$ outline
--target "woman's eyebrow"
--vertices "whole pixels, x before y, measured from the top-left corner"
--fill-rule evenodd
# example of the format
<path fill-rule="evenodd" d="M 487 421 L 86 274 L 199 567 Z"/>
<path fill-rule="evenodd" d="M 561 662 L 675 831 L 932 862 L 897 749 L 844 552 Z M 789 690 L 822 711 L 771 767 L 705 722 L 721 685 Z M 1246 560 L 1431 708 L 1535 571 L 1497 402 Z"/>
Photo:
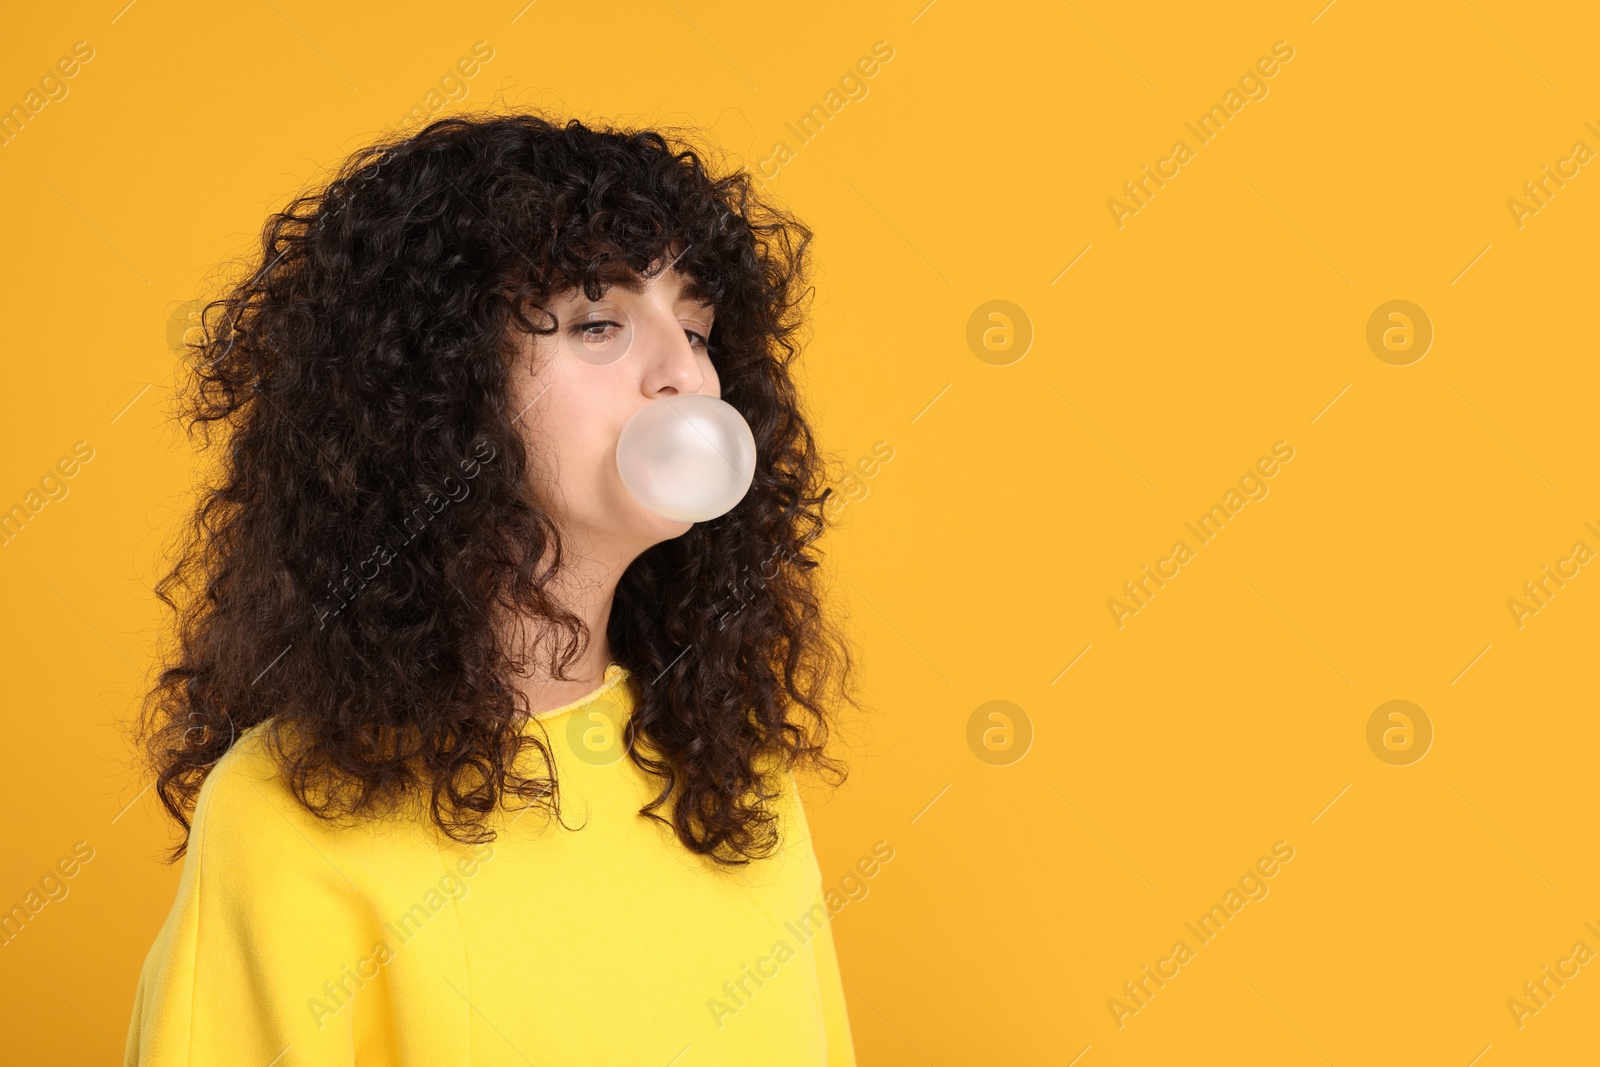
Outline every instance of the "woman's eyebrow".
<path fill-rule="evenodd" d="M 699 279 L 691 275 L 687 277 L 678 294 L 677 299 L 678 303 L 689 302 L 695 303 L 714 313 L 716 309 L 715 302 L 710 299 L 709 294 Z M 636 274 L 630 272 L 605 280 L 606 287 L 615 286 L 627 292 L 637 295 L 642 294 L 646 286 L 645 280 Z"/>
<path fill-rule="evenodd" d="M 691 301 L 702 305 L 713 312 L 716 306 L 703 286 L 699 279 L 691 276 L 681 290 L 679 296 L 680 301 Z"/>

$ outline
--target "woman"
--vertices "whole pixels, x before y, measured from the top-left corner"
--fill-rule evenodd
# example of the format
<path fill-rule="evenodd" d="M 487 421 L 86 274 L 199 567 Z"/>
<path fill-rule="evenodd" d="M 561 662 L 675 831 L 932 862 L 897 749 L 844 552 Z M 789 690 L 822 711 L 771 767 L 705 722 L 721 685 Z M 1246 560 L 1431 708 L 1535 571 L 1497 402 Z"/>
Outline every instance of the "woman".
<path fill-rule="evenodd" d="M 178 561 L 157 592 L 177 613 L 176 640 L 141 719 L 140 740 L 162 801 L 184 834 L 169 856 L 185 860 L 175 903 L 144 964 L 129 1030 L 130 1064 L 849 1064 L 855 1060 L 820 876 L 792 772 L 803 763 L 840 782 L 846 769 L 824 753 L 834 696 L 849 702 L 850 650 L 821 614 L 808 547 L 823 529 L 824 473 L 791 378 L 810 231 L 758 198 L 742 170 L 720 176 L 662 136 L 512 115 L 453 118 L 353 156 L 330 183 L 270 218 L 251 277 L 205 309 L 182 414 L 217 457 Z M 700 524 L 666 519 L 635 501 L 617 472 L 617 436 L 631 414 L 660 397 L 720 396 L 750 423 L 759 461 L 748 494 L 728 513 Z"/>

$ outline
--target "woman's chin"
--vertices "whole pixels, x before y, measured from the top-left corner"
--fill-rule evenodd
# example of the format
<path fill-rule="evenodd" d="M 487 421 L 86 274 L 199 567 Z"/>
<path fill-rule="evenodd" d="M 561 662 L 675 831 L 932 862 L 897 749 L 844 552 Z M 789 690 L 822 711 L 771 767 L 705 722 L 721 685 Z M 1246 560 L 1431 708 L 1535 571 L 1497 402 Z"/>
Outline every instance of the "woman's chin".
<path fill-rule="evenodd" d="M 694 524 L 690 521 L 668 518 L 645 507 L 630 495 L 625 506 L 620 525 L 624 526 L 631 533 L 653 544 L 678 537 L 689 531 Z"/>
<path fill-rule="evenodd" d="M 656 541 L 667 540 L 681 536 L 689 531 L 695 523 L 685 520 L 672 519 L 653 513 L 648 513 L 650 517 L 648 524 L 648 530 Z"/>

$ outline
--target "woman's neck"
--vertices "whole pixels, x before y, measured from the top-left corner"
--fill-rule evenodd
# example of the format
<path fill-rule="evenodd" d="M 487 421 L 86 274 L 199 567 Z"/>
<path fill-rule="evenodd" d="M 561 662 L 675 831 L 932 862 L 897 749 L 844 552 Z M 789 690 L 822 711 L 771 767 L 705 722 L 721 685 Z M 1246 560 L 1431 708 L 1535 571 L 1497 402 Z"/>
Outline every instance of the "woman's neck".
<path fill-rule="evenodd" d="M 639 553 L 639 546 L 623 547 L 610 538 L 596 538 L 589 530 L 562 529 L 565 548 L 562 571 L 549 590 L 561 604 L 584 621 L 590 636 L 589 644 L 567 668 L 568 679 L 553 679 L 547 657 L 535 657 L 529 665 L 530 673 L 516 680 L 534 715 L 571 703 L 601 686 L 613 655 L 608 633 L 615 590 L 625 569 Z"/>

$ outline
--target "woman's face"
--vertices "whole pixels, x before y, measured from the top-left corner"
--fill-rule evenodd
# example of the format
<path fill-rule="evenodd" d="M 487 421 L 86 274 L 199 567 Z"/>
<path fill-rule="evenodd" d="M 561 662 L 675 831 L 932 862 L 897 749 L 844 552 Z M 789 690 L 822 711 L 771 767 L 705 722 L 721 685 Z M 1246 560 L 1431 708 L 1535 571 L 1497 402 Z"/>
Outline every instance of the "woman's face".
<path fill-rule="evenodd" d="M 604 560 L 620 550 L 623 563 L 652 545 L 687 533 L 693 523 L 665 518 L 642 506 L 626 488 L 617 469 L 616 444 L 625 423 L 637 410 L 663 396 L 701 393 L 720 398 L 720 383 L 707 350 L 715 309 L 686 292 L 692 280 L 671 267 L 633 285 L 616 284 L 592 302 L 579 289 L 557 296 L 545 305 L 559 326 L 552 336 L 522 335 L 528 360 L 520 360 L 511 387 L 515 423 L 528 443 L 536 487 L 574 548 Z"/>

